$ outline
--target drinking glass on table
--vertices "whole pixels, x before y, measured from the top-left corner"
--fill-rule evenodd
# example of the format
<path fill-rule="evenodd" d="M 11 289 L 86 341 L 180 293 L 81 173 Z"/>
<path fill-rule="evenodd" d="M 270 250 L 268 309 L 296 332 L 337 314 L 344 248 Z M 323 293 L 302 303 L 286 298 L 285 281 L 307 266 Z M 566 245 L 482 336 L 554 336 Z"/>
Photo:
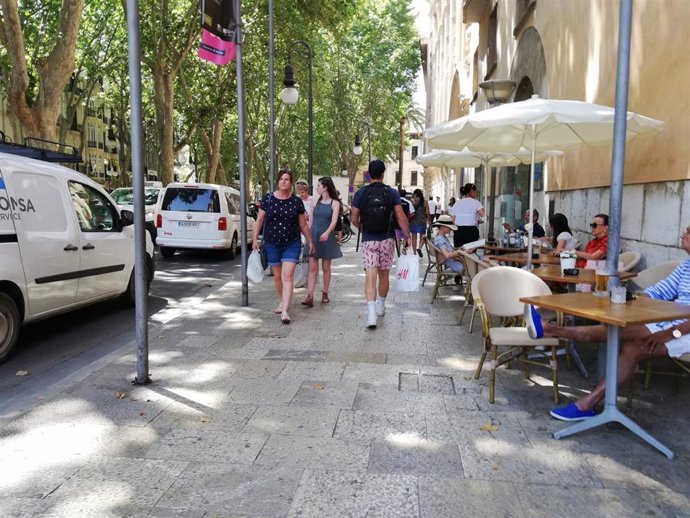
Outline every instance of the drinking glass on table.
<path fill-rule="evenodd" d="M 606 261 L 601 260 L 597 262 L 595 273 L 595 279 L 594 296 L 607 297 L 609 296 L 608 287 L 608 280 L 609 274 L 606 265 Z"/>

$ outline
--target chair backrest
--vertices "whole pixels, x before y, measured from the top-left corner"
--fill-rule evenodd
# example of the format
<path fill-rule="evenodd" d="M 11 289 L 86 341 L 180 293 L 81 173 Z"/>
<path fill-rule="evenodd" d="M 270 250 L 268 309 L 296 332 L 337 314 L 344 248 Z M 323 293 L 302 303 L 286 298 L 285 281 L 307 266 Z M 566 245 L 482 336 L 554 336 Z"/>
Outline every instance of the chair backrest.
<path fill-rule="evenodd" d="M 546 283 L 530 272 L 518 268 L 502 266 L 489 268 L 478 273 L 472 281 L 472 290 L 474 295 L 476 290 L 488 314 L 503 317 L 510 317 L 522 315 L 524 310 L 524 303 L 520 302 L 519 298 L 531 296 L 550 295 L 551 291 Z"/>
<path fill-rule="evenodd" d="M 668 277 L 678 265 L 679 265 L 684 261 L 672 261 L 664 263 L 646 269 L 641 271 L 637 275 L 632 281 L 641 289 L 645 289 Z"/>
<path fill-rule="evenodd" d="M 437 247 L 431 242 L 427 239 L 426 241 L 428 244 L 430 250 L 429 257 L 430 262 L 441 266 L 445 259 L 445 258 L 441 250 Z M 431 259 L 433 255 L 433 260 Z"/>
<path fill-rule="evenodd" d="M 641 258 L 641 253 L 633 251 L 629 251 L 627 252 L 623 252 L 619 254 L 619 263 L 622 263 L 622 268 L 619 268 L 619 271 L 626 272 L 630 271 L 637 265 Z"/>
<path fill-rule="evenodd" d="M 494 265 L 492 265 L 480 259 L 474 254 L 470 254 L 461 249 L 458 249 L 465 264 L 466 272 L 467 276 L 471 279 L 479 272 L 490 267 Z"/>
<path fill-rule="evenodd" d="M 436 252 L 437 250 L 430 239 L 425 239 L 424 244 L 429 262 L 429 268 L 433 264 L 435 264 L 439 261 Z"/>

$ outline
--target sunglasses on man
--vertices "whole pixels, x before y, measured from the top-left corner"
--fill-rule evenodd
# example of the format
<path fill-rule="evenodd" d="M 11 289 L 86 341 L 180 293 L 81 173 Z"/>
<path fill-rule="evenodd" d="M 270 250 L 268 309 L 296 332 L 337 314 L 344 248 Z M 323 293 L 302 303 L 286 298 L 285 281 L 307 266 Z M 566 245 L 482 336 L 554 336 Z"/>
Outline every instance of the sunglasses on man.
<path fill-rule="evenodd" d="M 592 222 L 594 223 L 590 223 L 590 227 L 593 229 L 595 229 L 600 226 L 605 227 L 603 226 L 607 226 L 603 224 L 599 224 Z"/>

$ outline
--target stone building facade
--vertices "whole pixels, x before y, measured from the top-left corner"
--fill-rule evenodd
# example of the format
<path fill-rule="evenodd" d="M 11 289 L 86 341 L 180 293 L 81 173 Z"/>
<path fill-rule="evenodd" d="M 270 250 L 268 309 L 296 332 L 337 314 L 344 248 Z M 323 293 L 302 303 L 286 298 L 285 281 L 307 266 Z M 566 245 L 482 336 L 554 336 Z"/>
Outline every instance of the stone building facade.
<path fill-rule="evenodd" d="M 430 31 L 422 44 L 427 95 L 427 127 L 489 107 L 478 83 L 491 79 L 511 79 L 517 86 L 509 102 L 524 100 L 535 94 L 545 98 L 580 100 L 614 107 L 619 2 L 600 0 L 577 2 L 570 0 L 430 0 Z M 687 123 L 690 71 L 690 55 L 675 50 L 679 42 L 687 41 L 686 28 L 690 20 L 690 2 L 683 0 L 638 0 L 634 3 L 630 69 L 629 110 L 664 121 L 662 133 L 627 141 L 621 237 L 622 248 L 642 253 L 642 267 L 687 257 L 678 247 L 679 234 L 690 224 L 690 127 Z M 597 148 L 587 147 L 566 151 L 562 158 L 550 159 L 538 169 L 536 205 L 545 221 L 550 213 L 561 212 L 567 215 L 572 228 L 583 243 L 589 239 L 588 223 L 594 214 L 608 211 L 611 146 Z M 527 167 L 500 169 L 498 176 L 495 228 L 503 221 L 514 222 L 525 205 Z M 437 190 L 457 190 L 463 178 L 475 178 L 486 195 L 482 171 L 445 171 L 429 168 L 427 181 Z"/>

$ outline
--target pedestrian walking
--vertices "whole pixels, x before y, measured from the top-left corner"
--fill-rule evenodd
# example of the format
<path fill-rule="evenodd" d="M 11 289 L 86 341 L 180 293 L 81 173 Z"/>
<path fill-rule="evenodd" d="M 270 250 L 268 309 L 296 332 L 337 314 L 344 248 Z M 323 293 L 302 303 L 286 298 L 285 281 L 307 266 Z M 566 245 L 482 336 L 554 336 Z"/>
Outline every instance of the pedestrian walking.
<path fill-rule="evenodd" d="M 430 223 L 434 223 L 437 218 L 437 202 L 435 201 L 433 196 L 429 196 L 428 202 L 427 203 L 429 210 L 429 217 Z"/>
<path fill-rule="evenodd" d="M 368 167 L 372 183 L 359 189 L 354 196 L 351 209 L 351 218 L 356 227 L 362 224 L 362 259 L 365 272 L 365 294 L 367 302 L 367 327 L 374 330 L 377 326 L 377 318 L 385 315 L 385 302 L 389 289 L 389 272 L 393 264 L 394 238 L 393 217 L 398 223 L 405 239 L 409 239 L 409 225 L 401 206 L 400 196 L 397 190 L 384 184 L 382 180 L 385 170 L 385 164 L 380 160 L 372 160 Z"/>
<path fill-rule="evenodd" d="M 300 232 L 305 238 L 308 244 L 310 253 L 313 253 L 313 245 L 302 200 L 293 193 L 293 175 L 290 169 L 281 169 L 278 174 L 278 188 L 275 192 L 266 194 L 262 200 L 257 220 L 254 226 L 252 248 L 258 251 L 260 247 L 258 237 L 263 227 L 264 246 L 267 254 L 268 264 L 273 272 L 275 288 L 278 296 L 279 302 L 274 312 L 281 315 L 281 321 L 285 324 L 290 324 L 291 320 L 288 311 L 294 288 L 293 282 L 295 267 L 299 260 L 301 247 Z"/>
<path fill-rule="evenodd" d="M 481 203 L 477 199 L 478 190 L 475 184 L 467 183 L 461 189 L 462 198 L 454 203 L 448 210 L 448 213 L 453 216 L 455 225 L 458 226 L 458 230 L 454 232 L 454 247 L 458 248 L 467 243 L 475 241 L 479 239 L 479 232 L 478 225 L 484 216 L 485 211 Z"/>
<path fill-rule="evenodd" d="M 336 225 L 340 216 L 341 204 L 332 179 L 327 176 L 319 178 L 316 188 L 318 197 L 312 205 L 310 217 L 311 225 L 311 240 L 314 245 L 314 253 L 309 256 L 308 293 L 302 304 L 309 307 L 313 307 L 313 298 L 318 275 L 318 261 L 322 260 L 323 286 L 321 302 L 325 304 L 329 303 L 329 293 L 331 274 L 331 260 L 341 258 L 343 254 L 336 240 L 335 231 Z"/>
<path fill-rule="evenodd" d="M 425 199 L 421 189 L 414 189 L 413 196 L 414 214 L 409 221 L 410 230 L 412 242 L 412 246 L 416 251 L 420 258 L 423 257 L 422 247 L 426 238 L 427 229 L 429 224 L 429 216 L 430 212 L 428 203 Z"/>
<path fill-rule="evenodd" d="M 303 288 L 307 283 L 309 265 L 307 248 L 305 240 L 303 236 L 301 240 L 302 244 L 301 256 L 296 268 L 295 277 L 297 278 L 297 282 L 295 282 L 295 288 Z M 301 178 L 295 181 L 295 191 L 297 195 L 303 202 L 308 225 L 311 225 L 310 216 L 313 197 L 309 195 L 309 185 L 306 180 Z"/>

